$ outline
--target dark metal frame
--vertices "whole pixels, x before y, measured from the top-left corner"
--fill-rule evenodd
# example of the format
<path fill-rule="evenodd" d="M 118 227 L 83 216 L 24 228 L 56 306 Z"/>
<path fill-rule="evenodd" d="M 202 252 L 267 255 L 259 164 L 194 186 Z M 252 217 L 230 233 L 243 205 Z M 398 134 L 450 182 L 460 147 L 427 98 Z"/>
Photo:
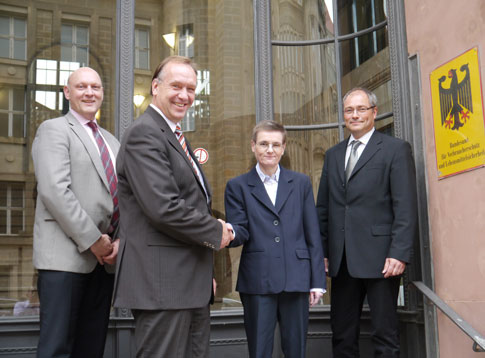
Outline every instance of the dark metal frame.
<path fill-rule="evenodd" d="M 438 308 L 457 326 L 470 338 L 473 342 L 472 348 L 474 352 L 485 352 L 485 337 L 483 336 L 477 331 L 467 322 L 462 318 L 449 306 L 429 288 L 421 281 L 413 281 L 412 285 L 428 299 L 432 304 Z"/>

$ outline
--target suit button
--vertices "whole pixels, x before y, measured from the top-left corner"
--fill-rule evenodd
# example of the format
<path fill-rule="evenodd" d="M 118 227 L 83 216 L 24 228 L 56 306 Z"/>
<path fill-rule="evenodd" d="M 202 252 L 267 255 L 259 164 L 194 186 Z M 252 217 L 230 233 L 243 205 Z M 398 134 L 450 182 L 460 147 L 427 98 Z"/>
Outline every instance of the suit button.
<path fill-rule="evenodd" d="M 273 224 L 276 226 L 280 225 L 279 224 L 279 221 L 278 220 L 274 220 Z"/>
<path fill-rule="evenodd" d="M 280 243 L 280 237 L 276 237 L 275 236 L 274 241 L 278 243 L 279 241 Z"/>

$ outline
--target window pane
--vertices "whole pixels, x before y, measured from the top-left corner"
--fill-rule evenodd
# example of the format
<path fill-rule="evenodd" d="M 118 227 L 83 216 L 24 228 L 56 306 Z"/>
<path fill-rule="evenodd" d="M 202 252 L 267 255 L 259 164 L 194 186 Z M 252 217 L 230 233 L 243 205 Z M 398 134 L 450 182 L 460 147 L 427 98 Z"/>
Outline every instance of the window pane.
<path fill-rule="evenodd" d="M 11 207 L 16 208 L 23 208 L 23 191 L 24 185 L 19 183 L 12 183 L 11 185 L 10 183 L 11 193 Z"/>
<path fill-rule="evenodd" d="M 141 48 L 148 48 L 148 33 L 146 30 L 138 29 L 138 46 Z"/>
<path fill-rule="evenodd" d="M 139 51 L 139 67 L 137 68 L 144 69 L 149 69 L 148 62 L 148 52 L 146 51 Z"/>
<path fill-rule="evenodd" d="M 72 43 L 72 26 L 70 25 L 62 25 L 61 32 L 61 43 Z"/>
<path fill-rule="evenodd" d="M 7 203 L 7 192 L 8 184 L 5 182 L 0 182 L 0 207 L 6 207 Z"/>
<path fill-rule="evenodd" d="M 72 46 L 61 46 L 61 60 L 64 61 L 71 61 L 73 60 L 72 55 Z"/>
<path fill-rule="evenodd" d="M 6 88 L 0 88 L 0 110 L 8 110 L 9 108 L 9 90 Z"/>
<path fill-rule="evenodd" d="M 47 70 L 46 73 L 46 84 L 53 85 L 57 84 L 56 83 L 56 81 L 57 71 L 53 70 Z"/>
<path fill-rule="evenodd" d="M 336 72 L 334 60 L 334 44 L 299 47 L 279 46 L 273 46 L 274 90 L 274 104 L 275 118 L 286 125 L 305 125 L 331 123 L 336 123 L 338 110 L 337 105 L 336 80 Z"/>
<path fill-rule="evenodd" d="M 333 38 L 334 34 L 333 17 L 333 11 L 331 7 L 331 1 L 315 0 L 307 0 L 301 1 L 297 4 L 292 3 L 290 6 L 288 1 L 278 0 L 271 0 L 272 20 L 272 39 L 277 40 L 291 41 L 302 40 L 312 40 L 329 38 Z"/>
<path fill-rule="evenodd" d="M 340 31 L 340 35 L 352 33 L 366 29 L 375 25 L 385 20 L 386 19 L 385 8 L 385 4 L 384 0 L 376 0 L 372 1 L 364 0 L 354 0 L 352 1 L 339 1 L 339 7 L 338 11 Z"/>
<path fill-rule="evenodd" d="M 88 43 L 88 29 L 87 27 L 79 26 L 77 28 L 76 26 L 77 32 L 76 44 L 81 45 L 87 45 Z"/>
<path fill-rule="evenodd" d="M 6 113 L 0 113 L 0 136 L 3 137 L 7 137 L 9 136 L 8 125 L 8 114 Z"/>
<path fill-rule="evenodd" d="M 11 234 L 15 235 L 21 233 L 23 230 L 23 211 L 21 210 L 11 210 L 11 224 L 10 228 Z"/>
<path fill-rule="evenodd" d="M 56 108 L 55 103 L 56 105 L 56 100 L 55 95 L 56 97 L 56 92 L 50 91 L 43 91 L 37 90 L 35 93 L 35 99 L 36 101 L 44 106 L 49 109 L 55 110 Z"/>
<path fill-rule="evenodd" d="M 14 31 L 15 37 L 26 37 L 26 23 L 24 19 L 19 19 L 15 18 L 14 21 Z"/>
<path fill-rule="evenodd" d="M 10 25 L 10 18 L 8 17 L 0 16 L 0 35 L 10 36 L 10 31 L 9 27 Z"/>
<path fill-rule="evenodd" d="M 79 47 L 77 49 L 77 59 L 76 57 L 77 62 L 81 63 L 81 65 L 88 65 L 88 53 L 87 48 L 83 48 Z"/>
<path fill-rule="evenodd" d="M 22 89 L 13 88 L 13 110 L 18 111 L 24 111 L 24 90 Z"/>
<path fill-rule="evenodd" d="M 46 66 L 45 68 L 47 68 L 49 70 L 57 70 L 57 61 L 53 60 L 48 60 L 45 62 Z"/>
<path fill-rule="evenodd" d="M 14 53 L 13 57 L 14 59 L 25 60 L 26 58 L 26 41 L 24 40 L 15 40 L 14 43 Z"/>
<path fill-rule="evenodd" d="M 389 51 L 387 44 L 387 36 L 378 31 L 373 33 L 342 42 L 341 46 L 342 74 L 352 80 L 354 85 L 363 84 L 363 80 L 373 76 L 376 76 L 380 73 L 381 80 L 390 78 Z M 379 39 L 380 33 L 383 38 L 383 42 L 375 42 L 374 38 Z M 346 85 L 351 82 L 345 82 Z"/>
<path fill-rule="evenodd" d="M 9 42 L 9 40 L 5 38 L 0 38 L 0 56 L 2 57 L 6 57 L 6 58 L 10 57 Z"/>
<path fill-rule="evenodd" d="M 14 114 L 13 117 L 13 131 L 12 133 L 13 137 L 21 138 L 24 137 L 24 115 Z"/>
<path fill-rule="evenodd" d="M 5 210 L 0 210 L 0 234 L 6 234 L 7 232 L 7 211 Z"/>

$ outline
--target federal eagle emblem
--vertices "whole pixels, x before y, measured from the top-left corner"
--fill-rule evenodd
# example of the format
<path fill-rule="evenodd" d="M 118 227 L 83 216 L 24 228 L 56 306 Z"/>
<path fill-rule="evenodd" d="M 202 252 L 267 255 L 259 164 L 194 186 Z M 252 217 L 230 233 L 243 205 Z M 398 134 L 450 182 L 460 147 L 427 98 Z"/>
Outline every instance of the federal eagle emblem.
<path fill-rule="evenodd" d="M 446 80 L 446 76 L 439 77 L 439 91 L 441 115 L 441 124 L 447 128 L 453 130 L 459 130 L 459 128 L 463 126 L 470 117 L 470 113 L 473 113 L 473 105 L 471 88 L 470 73 L 468 63 L 460 66 L 460 71 L 465 73 L 465 77 L 458 83 L 457 69 L 449 69 L 448 76 L 451 80 L 448 88 L 444 88 L 443 84 Z"/>

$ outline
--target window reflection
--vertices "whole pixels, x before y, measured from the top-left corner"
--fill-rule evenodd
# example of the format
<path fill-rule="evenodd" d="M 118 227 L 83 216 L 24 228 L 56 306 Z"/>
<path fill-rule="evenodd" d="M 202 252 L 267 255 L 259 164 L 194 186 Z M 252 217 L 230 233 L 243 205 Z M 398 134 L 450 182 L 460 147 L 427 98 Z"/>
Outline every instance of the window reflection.
<path fill-rule="evenodd" d="M 386 1 L 382 0 L 338 0 L 339 34 L 342 35 L 353 33 L 372 27 L 386 19 L 387 15 Z M 375 40 L 375 35 L 371 37 Z M 375 46 L 373 42 L 371 46 Z"/>
<path fill-rule="evenodd" d="M 274 80 L 274 100 L 275 118 L 286 125 L 307 125 L 337 122 L 337 98 L 336 75 L 334 44 L 318 45 L 301 47 L 273 46 Z"/>
<path fill-rule="evenodd" d="M 332 0 L 304 0 L 301 1 L 271 0 L 272 20 L 272 40 L 296 41 L 301 40 L 314 40 L 330 38 L 334 37 L 333 11 Z"/>
<path fill-rule="evenodd" d="M 0 71 L 3 75 L 0 80 L 0 152 L 2 156 L 0 163 L 0 316 L 25 315 L 38 315 L 37 278 L 32 263 L 32 237 L 35 201 L 35 181 L 31 160 L 31 145 L 38 126 L 42 121 L 60 116 L 69 109 L 69 104 L 64 98 L 62 89 L 70 73 L 82 66 L 88 65 L 94 68 L 102 77 L 105 95 L 100 119 L 101 125 L 109 130 L 114 131 L 114 100 L 115 66 L 116 2 L 100 2 L 96 0 L 87 0 L 80 9 L 76 1 L 48 0 L 42 3 L 32 1 L 28 2 L 0 1 Z M 84 8 L 89 8 L 89 16 Z"/>

